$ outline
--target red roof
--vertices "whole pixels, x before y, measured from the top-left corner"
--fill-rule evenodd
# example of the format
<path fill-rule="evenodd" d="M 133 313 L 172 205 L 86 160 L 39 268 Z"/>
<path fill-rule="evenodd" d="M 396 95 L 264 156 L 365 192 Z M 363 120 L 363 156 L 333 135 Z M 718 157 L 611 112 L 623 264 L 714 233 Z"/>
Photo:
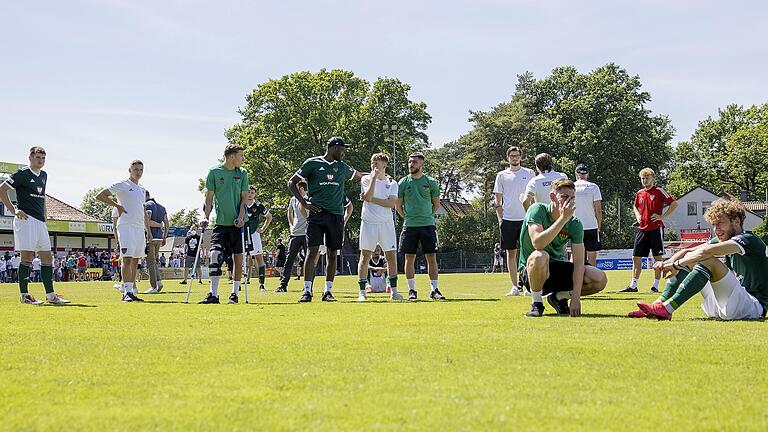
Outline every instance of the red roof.
<path fill-rule="evenodd" d="M 46 219 L 68 221 L 91 222 L 106 222 L 86 214 L 80 210 L 55 198 L 50 195 L 46 194 Z"/>

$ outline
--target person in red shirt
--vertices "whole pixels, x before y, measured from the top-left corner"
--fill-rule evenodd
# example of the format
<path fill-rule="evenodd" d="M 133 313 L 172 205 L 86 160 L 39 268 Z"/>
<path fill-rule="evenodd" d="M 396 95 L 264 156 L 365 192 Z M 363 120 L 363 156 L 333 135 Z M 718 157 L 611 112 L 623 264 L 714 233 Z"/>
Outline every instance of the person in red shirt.
<path fill-rule="evenodd" d="M 83 282 L 86 278 L 87 260 L 85 256 L 81 253 L 77 261 L 77 265 L 78 279 Z"/>
<path fill-rule="evenodd" d="M 663 254 L 663 219 L 673 213 L 678 205 L 675 199 L 663 189 L 656 187 L 655 172 L 649 168 L 644 168 L 639 173 L 640 180 L 643 186 L 641 190 L 637 192 L 633 208 L 638 225 L 633 252 L 633 277 L 629 286 L 618 292 L 638 292 L 637 285 L 642 269 L 642 258 L 646 258 L 650 252 L 655 261 L 660 261 Z M 661 275 L 660 270 L 655 269 L 654 282 L 650 292 L 659 292 L 658 287 Z"/>

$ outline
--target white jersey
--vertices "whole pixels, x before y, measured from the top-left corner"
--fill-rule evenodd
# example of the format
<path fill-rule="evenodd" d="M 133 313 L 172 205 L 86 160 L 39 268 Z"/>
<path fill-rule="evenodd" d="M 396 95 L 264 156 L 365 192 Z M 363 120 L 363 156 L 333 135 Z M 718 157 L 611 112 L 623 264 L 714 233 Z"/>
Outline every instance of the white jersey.
<path fill-rule="evenodd" d="M 550 198 L 549 196 L 551 189 L 551 184 L 556 180 L 563 178 L 567 178 L 566 174 L 554 171 L 546 171 L 532 178 L 528 183 L 526 187 L 526 194 L 533 194 L 535 198 L 535 202 L 545 203 L 546 204 L 550 202 Z"/>
<path fill-rule="evenodd" d="M 528 168 L 521 167 L 516 171 L 506 169 L 497 173 L 494 185 L 494 193 L 502 194 L 503 219 L 511 221 L 522 221 L 525 217 L 525 211 L 519 197 L 526 191 L 526 187 L 529 181 L 535 176 L 535 172 Z"/>
<path fill-rule="evenodd" d="M 392 209 L 369 202 L 363 201 L 361 220 L 372 223 L 384 223 L 393 220 L 393 216 Z M 384 179 L 375 181 L 373 197 L 384 200 L 389 198 L 398 196 L 398 183 L 391 179 L 389 176 Z M 361 177 L 361 195 L 364 194 L 371 182 L 371 174 Z"/>
<path fill-rule="evenodd" d="M 602 200 L 601 192 L 599 186 L 586 180 L 577 180 L 575 183 L 575 203 L 576 207 L 574 215 L 582 222 L 584 230 L 598 229 L 598 225 L 594 208 L 594 202 Z"/>
<path fill-rule="evenodd" d="M 308 227 L 307 219 L 301 212 L 301 205 L 296 197 L 291 197 L 288 206 L 290 208 L 293 210 L 293 220 L 291 221 L 290 232 L 290 236 L 303 236 L 307 234 L 307 225 Z"/>
<path fill-rule="evenodd" d="M 126 210 L 118 219 L 117 226 L 126 225 L 144 225 L 145 211 L 144 207 L 145 199 L 145 191 L 143 187 L 128 179 L 112 184 L 108 189 L 116 198 L 118 203 Z"/>

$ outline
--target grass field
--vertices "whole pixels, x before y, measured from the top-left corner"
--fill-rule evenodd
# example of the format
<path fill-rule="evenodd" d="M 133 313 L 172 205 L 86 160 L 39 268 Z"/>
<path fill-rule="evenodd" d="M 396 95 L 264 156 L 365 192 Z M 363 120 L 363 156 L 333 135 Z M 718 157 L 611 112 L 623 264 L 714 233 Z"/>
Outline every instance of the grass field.
<path fill-rule="evenodd" d="M 251 292 L 251 305 L 184 305 L 185 287 L 171 280 L 161 295 L 145 296 L 145 304 L 124 304 L 109 282 L 57 284 L 57 290 L 75 303 L 67 307 L 19 305 L 17 285 L 0 284 L 0 430 L 609 430 L 768 430 L 768 329 L 765 322 L 723 322 L 705 319 L 695 297 L 668 322 L 625 318 L 637 299 L 653 300 L 651 294 L 625 295 L 614 293 L 629 281 L 629 272 L 610 272 L 607 293 L 584 299 L 582 318 L 557 317 L 550 308 L 537 320 L 521 316 L 529 307 L 530 297 L 503 297 L 508 287 L 506 275 L 442 275 L 441 289 L 450 301 L 435 303 L 426 300 L 395 304 L 373 294 L 365 305 L 356 303 L 356 279 L 342 276 L 336 281 L 337 303 L 296 304 L 301 283 L 293 281 L 288 294 Z M 428 296 L 428 280 L 416 278 L 421 299 Z M 208 286 L 194 284 L 193 300 L 200 300 Z M 42 284 L 31 284 L 31 293 L 42 298 Z M 651 275 L 645 274 L 640 286 L 646 291 Z M 274 290 L 277 280 L 269 278 L 267 287 Z"/>

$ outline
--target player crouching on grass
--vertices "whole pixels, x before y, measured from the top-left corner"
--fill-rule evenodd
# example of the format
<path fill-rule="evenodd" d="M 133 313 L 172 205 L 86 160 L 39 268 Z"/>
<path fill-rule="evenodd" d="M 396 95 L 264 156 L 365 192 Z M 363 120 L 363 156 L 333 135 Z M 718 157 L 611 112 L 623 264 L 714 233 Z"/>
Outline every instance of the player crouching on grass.
<path fill-rule="evenodd" d="M 705 214 L 705 219 L 714 226 L 715 237 L 706 243 L 689 249 L 683 249 L 665 261 L 656 263 L 653 268 L 660 271 L 667 280 L 664 291 L 653 304 L 638 302 L 639 311 L 629 312 L 630 317 L 650 317 L 662 320 L 671 319 L 672 313 L 695 294 L 701 292 L 703 298 L 702 309 L 710 317 L 726 320 L 757 319 L 765 317 L 768 306 L 768 280 L 765 275 L 768 270 L 768 249 L 763 241 L 752 233 L 743 229 L 746 212 L 745 206 L 739 201 L 716 200 Z M 725 264 L 717 258 L 725 256 Z"/>
<path fill-rule="evenodd" d="M 603 271 L 589 265 L 585 265 L 585 248 L 583 242 L 584 231 L 581 221 L 574 217 L 575 207 L 575 185 L 570 179 L 559 179 L 552 182 L 550 194 L 551 203 L 534 203 L 527 210 L 520 239 L 521 251 L 518 265 L 520 272 L 520 280 L 524 286 L 532 291 L 533 304 L 526 316 L 539 318 L 544 312 L 543 295 L 558 314 L 576 317 L 581 314 L 580 297 L 602 291 L 607 283 L 607 277 Z M 570 241 L 572 245 L 572 261 L 568 261 L 566 255 L 566 244 Z"/>
<path fill-rule="evenodd" d="M 28 291 L 29 276 L 35 252 L 39 254 L 42 263 L 41 268 L 41 276 L 46 294 L 46 299 L 49 303 L 59 305 L 71 303 L 55 293 L 53 286 L 53 259 L 49 234 L 45 222 L 45 190 L 47 183 L 47 173 L 42 170 L 46 159 L 46 151 L 41 147 L 35 146 L 30 149 L 29 156 L 29 166 L 21 168 L 10 176 L 0 187 L 0 198 L 8 212 L 14 215 L 13 223 L 14 241 L 15 250 L 20 252 L 21 262 L 18 268 L 18 281 L 21 295 L 20 300 L 22 304 L 29 304 L 38 305 L 44 302 L 34 298 Z M 12 187 L 16 192 L 17 206 L 14 206 L 7 193 Z"/>

